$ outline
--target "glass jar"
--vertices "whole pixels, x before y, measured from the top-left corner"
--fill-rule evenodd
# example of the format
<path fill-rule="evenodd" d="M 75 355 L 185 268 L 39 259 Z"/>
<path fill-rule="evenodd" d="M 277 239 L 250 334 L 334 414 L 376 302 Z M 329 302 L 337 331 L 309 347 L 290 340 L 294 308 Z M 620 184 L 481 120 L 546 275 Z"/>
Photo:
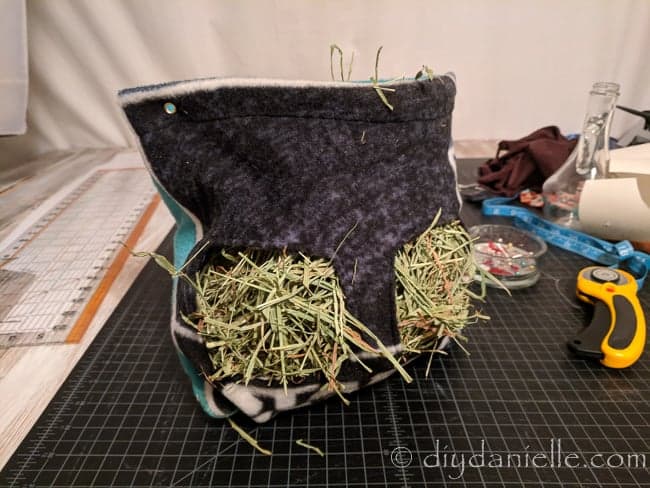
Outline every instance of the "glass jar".
<path fill-rule="evenodd" d="M 582 130 L 577 145 L 564 163 L 543 185 L 544 205 L 544 214 L 547 219 L 555 223 L 579 230 L 579 206 L 580 194 L 585 181 L 595 179 L 607 177 L 609 166 L 609 133 L 620 86 L 616 83 L 608 82 L 598 82 L 593 85 L 589 95 L 586 114 Z"/>

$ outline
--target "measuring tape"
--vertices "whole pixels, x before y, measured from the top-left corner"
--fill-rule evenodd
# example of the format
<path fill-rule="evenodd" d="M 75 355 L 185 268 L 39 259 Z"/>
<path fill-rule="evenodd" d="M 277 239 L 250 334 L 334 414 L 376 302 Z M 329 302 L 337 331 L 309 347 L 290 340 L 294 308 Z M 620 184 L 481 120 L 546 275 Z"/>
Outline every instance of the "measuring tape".
<path fill-rule="evenodd" d="M 580 255 L 598 263 L 608 266 L 617 267 L 625 266 L 634 276 L 640 289 L 642 288 L 650 266 L 650 255 L 634 249 L 631 243 L 627 240 L 613 243 L 549 222 L 527 209 L 510 204 L 517 197 L 495 197 L 483 201 L 482 214 L 489 216 L 496 216 L 511 217 L 515 226 L 536 234 L 547 242 L 561 248 Z"/>

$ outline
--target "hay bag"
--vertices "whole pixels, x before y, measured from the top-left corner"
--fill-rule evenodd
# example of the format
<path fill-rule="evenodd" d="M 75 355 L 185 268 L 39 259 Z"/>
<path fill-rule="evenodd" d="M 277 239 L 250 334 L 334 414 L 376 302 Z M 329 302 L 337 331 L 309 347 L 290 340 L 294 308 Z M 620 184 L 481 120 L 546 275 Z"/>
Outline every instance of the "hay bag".
<path fill-rule="evenodd" d="M 171 327 L 173 340 L 201 407 L 212 417 L 225 417 L 238 409 L 262 423 L 279 412 L 314 403 L 335 394 L 343 396 L 399 371 L 406 380 L 411 380 L 403 365 L 417 353 L 437 351 L 446 337 L 453 337 L 472 317 L 466 278 L 474 273 L 469 238 L 457 220 L 459 208 L 453 160 L 449 158 L 451 117 L 455 93 L 454 77 L 447 75 L 424 80 L 390 82 L 392 111 L 385 107 L 370 84 L 242 79 L 206 79 L 135 88 L 120 92 L 121 105 L 137 136 L 156 185 L 177 221 L 173 264 L 167 265 L 175 275 Z"/>

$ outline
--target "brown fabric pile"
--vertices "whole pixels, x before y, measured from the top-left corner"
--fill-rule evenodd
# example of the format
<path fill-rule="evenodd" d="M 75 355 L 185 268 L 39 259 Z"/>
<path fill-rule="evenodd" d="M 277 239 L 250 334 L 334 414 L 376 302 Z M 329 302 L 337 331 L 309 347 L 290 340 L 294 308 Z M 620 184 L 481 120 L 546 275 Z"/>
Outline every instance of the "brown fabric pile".
<path fill-rule="evenodd" d="M 479 167 L 479 183 L 504 196 L 512 196 L 524 189 L 530 189 L 541 192 L 542 183 L 562 165 L 576 145 L 577 140 L 570 140 L 561 134 L 559 128 L 555 126 L 549 126 L 537 130 L 522 139 L 516 140 L 504 140 L 499 143 L 495 158 L 487 161 Z"/>

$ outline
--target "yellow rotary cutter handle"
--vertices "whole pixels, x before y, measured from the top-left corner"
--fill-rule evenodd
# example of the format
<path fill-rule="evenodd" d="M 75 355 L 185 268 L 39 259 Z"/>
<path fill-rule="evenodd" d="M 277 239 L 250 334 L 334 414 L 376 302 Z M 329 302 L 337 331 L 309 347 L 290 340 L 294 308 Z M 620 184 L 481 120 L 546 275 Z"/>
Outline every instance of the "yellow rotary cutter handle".
<path fill-rule="evenodd" d="M 642 354 L 646 340 L 646 324 L 644 314 L 637 296 L 637 284 L 633 276 L 621 270 L 597 266 L 583 268 L 578 275 L 576 291 L 578 298 L 583 301 L 594 305 L 594 314 L 591 323 L 572 340 L 568 342 L 569 348 L 578 355 L 585 357 L 599 359 L 603 365 L 613 368 L 625 368 L 635 363 Z"/>

